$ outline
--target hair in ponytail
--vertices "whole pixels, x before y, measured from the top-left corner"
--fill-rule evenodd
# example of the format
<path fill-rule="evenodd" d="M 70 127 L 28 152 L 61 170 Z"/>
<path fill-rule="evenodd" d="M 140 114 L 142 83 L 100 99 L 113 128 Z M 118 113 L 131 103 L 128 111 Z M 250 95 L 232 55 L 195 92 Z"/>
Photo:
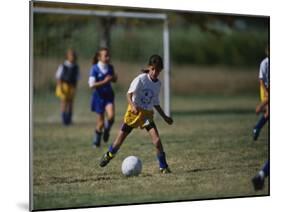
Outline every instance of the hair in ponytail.
<path fill-rule="evenodd" d="M 92 64 L 94 65 L 98 63 L 99 52 L 96 52 L 92 60 Z"/>
<path fill-rule="evenodd" d="M 161 57 L 162 56 L 156 55 L 152 55 L 149 59 L 148 66 L 153 66 L 157 68 L 161 71 L 163 68 L 163 61 Z M 141 72 L 144 73 L 148 73 L 149 71 L 149 69 L 147 68 L 141 69 Z"/>
<path fill-rule="evenodd" d="M 99 49 L 95 54 L 92 60 L 92 63 L 93 65 L 98 63 L 100 54 L 101 51 L 105 51 L 109 52 L 109 49 L 105 47 L 103 47 Z"/>

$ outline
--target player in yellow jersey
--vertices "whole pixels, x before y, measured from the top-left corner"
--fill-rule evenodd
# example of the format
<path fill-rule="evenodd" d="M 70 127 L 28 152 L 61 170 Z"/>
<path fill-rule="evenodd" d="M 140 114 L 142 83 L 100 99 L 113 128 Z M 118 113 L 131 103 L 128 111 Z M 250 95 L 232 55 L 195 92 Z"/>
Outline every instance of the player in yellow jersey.
<path fill-rule="evenodd" d="M 61 101 L 61 111 L 62 123 L 65 125 L 69 125 L 72 123 L 73 107 L 73 102 L 75 94 L 76 87 L 79 77 L 79 67 L 77 64 L 77 57 L 76 52 L 72 49 L 68 49 L 66 53 L 66 59 L 63 64 L 60 65 L 56 73 L 57 86 L 56 87 L 56 95 Z"/>

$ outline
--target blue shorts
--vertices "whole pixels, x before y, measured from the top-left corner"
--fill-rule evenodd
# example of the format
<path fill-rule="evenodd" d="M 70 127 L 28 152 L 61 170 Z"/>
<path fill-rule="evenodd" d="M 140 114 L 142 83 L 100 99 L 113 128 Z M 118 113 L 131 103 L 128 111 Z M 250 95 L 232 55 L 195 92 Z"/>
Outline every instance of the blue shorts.
<path fill-rule="evenodd" d="M 97 95 L 93 95 L 92 97 L 91 106 L 91 111 L 94 112 L 98 113 L 99 114 L 103 114 L 105 111 L 105 107 L 109 104 L 114 104 L 114 96 L 113 96 L 109 98 L 102 98 Z"/>

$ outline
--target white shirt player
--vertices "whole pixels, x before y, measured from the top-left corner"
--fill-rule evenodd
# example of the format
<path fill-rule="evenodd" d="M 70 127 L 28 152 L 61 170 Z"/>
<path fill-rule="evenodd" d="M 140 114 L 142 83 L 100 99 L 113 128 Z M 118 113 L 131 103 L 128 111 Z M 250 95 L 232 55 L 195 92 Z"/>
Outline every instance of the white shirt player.
<path fill-rule="evenodd" d="M 259 75 L 259 79 L 263 81 L 267 89 L 268 87 L 268 80 L 269 64 L 269 60 L 267 56 L 265 59 L 264 58 L 260 65 Z"/>
<path fill-rule="evenodd" d="M 148 74 L 144 73 L 139 75 L 132 81 L 132 82 L 129 88 L 128 93 L 133 93 L 132 100 L 136 105 L 142 109 L 149 110 L 153 110 L 154 105 L 159 105 L 159 95 L 161 86 L 161 82 L 159 80 L 155 81 L 154 81 L 150 78 Z"/>

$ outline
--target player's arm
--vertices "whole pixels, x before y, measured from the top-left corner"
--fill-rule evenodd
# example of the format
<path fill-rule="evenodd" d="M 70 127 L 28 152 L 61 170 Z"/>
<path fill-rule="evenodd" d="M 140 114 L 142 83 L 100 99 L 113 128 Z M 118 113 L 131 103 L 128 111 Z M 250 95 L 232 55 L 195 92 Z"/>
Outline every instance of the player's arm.
<path fill-rule="evenodd" d="M 133 113 L 134 114 L 138 114 L 139 110 L 139 109 L 134 103 L 132 99 L 133 93 L 134 92 L 130 92 L 128 93 L 127 94 L 127 99 L 128 103 L 131 107 L 131 109 Z"/>
<path fill-rule="evenodd" d="M 104 85 L 111 81 L 113 77 L 109 75 L 104 78 L 106 79 L 97 82 L 96 80 L 95 82 L 95 77 L 90 77 L 89 79 L 89 83 L 88 81 L 89 86 L 91 89 L 95 89 Z"/>
<path fill-rule="evenodd" d="M 260 85 L 264 91 L 267 98 L 268 98 L 268 90 L 266 86 L 265 85 L 264 81 L 261 79 L 259 80 L 260 84 Z"/>
<path fill-rule="evenodd" d="M 100 87 L 106 84 L 112 80 L 112 76 L 106 76 L 104 80 L 97 82 L 96 82 L 90 87 L 93 89 Z"/>
<path fill-rule="evenodd" d="M 129 105 L 130 105 L 132 113 L 136 115 L 139 113 L 139 108 L 133 101 L 133 95 L 139 88 L 140 90 L 140 81 L 138 77 L 136 77 L 131 83 L 127 93 L 127 100 Z"/>
<path fill-rule="evenodd" d="M 118 78 L 118 77 L 115 71 L 113 65 L 112 68 L 112 80 L 110 80 L 114 83 L 117 82 Z"/>
<path fill-rule="evenodd" d="M 77 87 L 78 82 L 81 78 L 80 69 L 78 65 L 78 69 L 76 77 L 76 84 L 75 82 L 74 87 Z"/>
<path fill-rule="evenodd" d="M 163 110 L 160 105 L 154 105 L 154 107 L 163 119 L 170 125 L 173 123 L 173 119 L 165 114 Z"/>
<path fill-rule="evenodd" d="M 57 86 L 59 87 L 62 93 L 64 93 L 64 92 L 62 84 L 62 79 L 61 81 L 63 71 L 63 67 L 64 66 L 60 65 L 57 70 L 55 75 L 56 81 Z"/>
<path fill-rule="evenodd" d="M 57 85 L 62 93 L 65 93 L 62 85 L 62 80 L 58 79 L 57 78 L 56 84 L 57 82 Z"/>
<path fill-rule="evenodd" d="M 264 110 L 265 110 L 265 109 L 268 105 L 268 97 L 266 100 L 257 105 L 256 109 L 256 113 L 258 114 Z"/>

